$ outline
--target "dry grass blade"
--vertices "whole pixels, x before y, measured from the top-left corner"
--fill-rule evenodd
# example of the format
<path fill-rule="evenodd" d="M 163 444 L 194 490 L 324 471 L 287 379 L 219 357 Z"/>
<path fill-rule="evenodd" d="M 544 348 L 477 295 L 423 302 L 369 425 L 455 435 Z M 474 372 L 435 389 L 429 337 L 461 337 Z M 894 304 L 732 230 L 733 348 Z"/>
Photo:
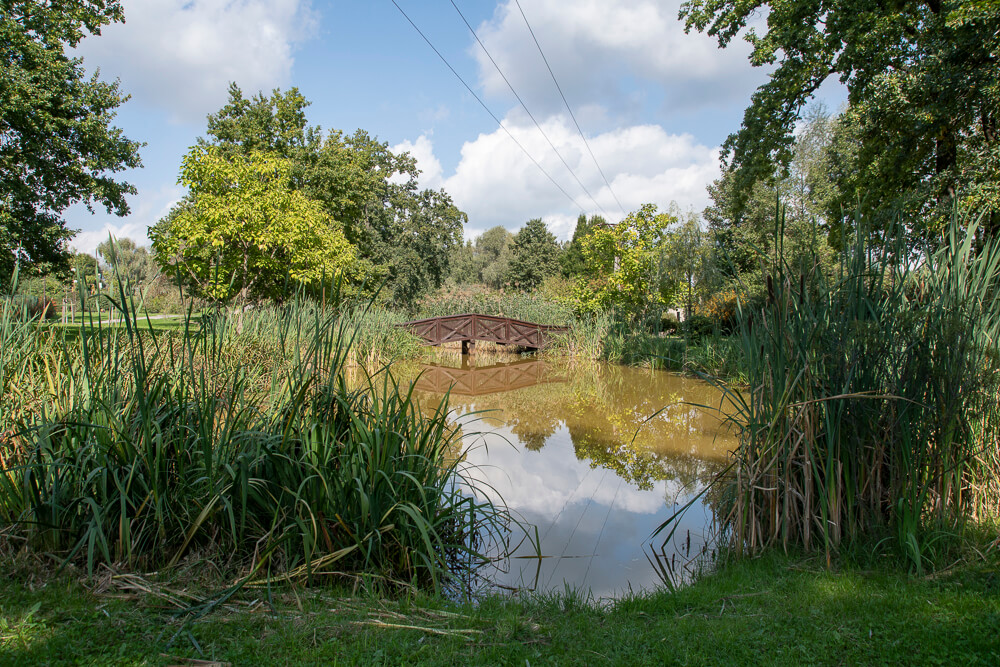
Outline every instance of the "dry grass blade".
<path fill-rule="evenodd" d="M 481 635 L 483 631 L 472 629 L 446 629 L 404 624 L 398 624 L 388 623 L 378 620 L 367 620 L 365 621 L 355 621 L 351 624 L 369 626 L 387 629 L 398 629 L 413 630 L 441 636 L 445 636 L 458 637 L 470 641 L 473 639 L 473 635 Z"/>

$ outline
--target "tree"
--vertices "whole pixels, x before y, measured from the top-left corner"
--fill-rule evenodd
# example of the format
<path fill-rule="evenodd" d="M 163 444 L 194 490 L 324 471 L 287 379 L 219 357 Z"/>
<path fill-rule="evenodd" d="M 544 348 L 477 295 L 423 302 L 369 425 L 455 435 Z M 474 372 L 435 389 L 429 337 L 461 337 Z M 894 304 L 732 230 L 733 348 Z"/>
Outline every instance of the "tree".
<path fill-rule="evenodd" d="M 126 139 L 121 130 L 110 125 L 116 110 L 126 99 L 117 86 L 85 75 L 81 60 L 65 55 L 88 34 L 99 35 L 103 25 L 124 20 L 119 0 L 80 0 L 54 3 L 41 0 L 5 0 L 0 7 L 0 281 L 6 281 L 18 259 L 37 273 L 68 269 L 70 255 L 65 242 L 74 235 L 60 215 L 73 203 L 84 202 L 90 209 L 95 203 L 103 205 L 110 214 L 126 215 L 129 209 L 124 195 L 136 192 L 130 184 L 114 180 L 110 174 L 139 166 L 138 143 Z"/>
<path fill-rule="evenodd" d="M 897 0 L 888 4 L 839 0 L 805 3 L 795 0 L 689 0 L 680 9 L 687 26 L 717 37 L 721 48 L 742 32 L 753 47 L 751 62 L 756 66 L 778 63 L 768 81 L 755 92 L 739 132 L 730 136 L 723 147 L 730 167 L 735 171 L 740 198 L 745 201 L 757 181 L 773 176 L 775 165 L 787 166 L 792 155 L 794 126 L 806 102 L 828 77 L 835 75 L 847 86 L 850 104 L 845 125 L 856 141 L 855 189 L 845 194 L 868 212 L 892 207 L 911 214 L 908 219 L 921 221 L 912 232 L 925 236 L 933 235 L 939 222 L 950 212 L 957 197 L 988 212 L 987 234 L 1000 232 L 1000 195 L 995 187 L 1000 170 L 1000 4 L 990 1 Z M 752 15 L 766 14 L 768 23 L 762 35 L 747 26 Z"/>
<path fill-rule="evenodd" d="M 124 238 L 116 240 L 108 240 L 98 245 L 97 250 L 108 266 L 108 275 L 119 277 L 134 290 L 139 288 L 153 279 L 158 271 L 155 261 L 146 247 L 137 245 L 132 239 Z"/>
<path fill-rule="evenodd" d="M 672 215 L 658 212 L 656 205 L 647 204 L 630 214 L 618 224 L 597 228 L 583 240 L 583 252 L 587 266 L 587 274 L 579 279 L 575 293 L 579 308 L 585 312 L 608 308 L 619 308 L 629 315 L 639 315 L 652 305 L 668 305 L 673 298 L 676 287 L 668 278 L 664 261 L 669 249 L 669 227 L 677 221 Z"/>
<path fill-rule="evenodd" d="M 581 275 L 586 269 L 586 264 L 582 250 L 583 239 L 591 233 L 594 229 L 607 224 L 603 217 L 595 215 L 588 219 L 584 214 L 580 214 L 577 221 L 573 236 L 569 244 L 559 258 L 560 269 L 564 277 L 571 278 Z"/>
<path fill-rule="evenodd" d="M 387 292 L 399 305 L 410 305 L 423 291 L 440 285 L 446 273 L 449 253 L 462 242 L 462 228 L 467 219 L 444 191 L 418 190 L 416 161 L 407 153 L 399 155 L 361 129 L 349 136 L 335 130 L 326 133 L 318 126 L 308 126 L 305 110 L 309 103 L 295 87 L 283 93 L 275 89 L 269 97 L 259 93 L 248 100 L 236 84 L 231 84 L 228 104 L 208 118 L 208 138 L 198 140 L 201 146 L 216 146 L 224 155 L 246 154 L 261 150 L 286 158 L 291 162 L 290 184 L 309 198 L 321 203 L 329 219 L 339 223 L 361 261 L 358 269 L 372 287 L 388 278 Z"/>
<path fill-rule="evenodd" d="M 149 230 L 156 258 L 162 268 L 196 295 L 223 302 L 236 298 L 240 303 L 259 298 L 282 298 L 287 295 L 287 287 L 315 285 L 324 279 L 331 280 L 351 269 L 355 257 L 353 249 L 337 225 L 329 221 L 320 204 L 291 187 L 291 162 L 255 150 L 249 156 L 227 155 L 215 147 L 195 146 L 184 158 L 179 181 L 189 189 L 189 197 L 166 218 Z"/>
<path fill-rule="evenodd" d="M 703 292 L 706 283 L 705 277 L 708 270 L 709 248 L 706 242 L 706 235 L 696 214 L 686 215 L 673 233 L 667 258 L 667 267 L 672 279 L 679 283 L 682 291 L 681 296 L 684 300 L 686 319 L 690 319 L 694 313 L 696 291 Z"/>
<path fill-rule="evenodd" d="M 513 235 L 502 226 L 498 225 L 485 231 L 475 241 L 475 258 L 480 282 L 494 288 L 501 288 L 508 282 L 510 273 L 510 264 L 512 256 L 511 246 L 513 242 Z"/>
<path fill-rule="evenodd" d="M 556 239 L 541 219 L 536 218 L 528 221 L 514 237 L 509 273 L 509 278 L 514 285 L 523 290 L 530 291 L 539 287 L 545 278 L 556 274 L 559 269 L 558 258 L 560 249 Z"/>
<path fill-rule="evenodd" d="M 711 242 L 711 252 L 706 264 L 706 281 L 714 292 L 726 290 L 748 297 L 760 297 L 765 289 L 762 263 L 787 262 L 796 272 L 808 274 L 818 261 L 825 271 L 833 265 L 833 244 L 839 243 L 843 233 L 843 218 L 841 212 L 841 194 L 835 179 L 837 159 L 831 156 L 837 143 L 836 121 L 818 104 L 807 111 L 804 122 L 798 128 L 788 167 L 783 175 L 779 170 L 771 178 L 757 180 L 748 193 L 741 193 L 739 177 L 735 169 L 729 168 L 708 188 L 712 203 L 703 212 Z M 779 206 L 784 206 L 784 227 L 777 227 L 776 212 Z"/>
<path fill-rule="evenodd" d="M 461 247 L 463 226 L 467 217 L 453 205 L 449 196 L 443 191 L 424 190 L 402 201 L 408 208 L 397 210 L 396 225 L 398 232 L 390 262 L 391 292 L 394 302 L 412 308 L 418 297 L 432 288 L 440 287 L 448 272 L 448 265 L 453 249 Z"/>
<path fill-rule="evenodd" d="M 449 281 L 455 284 L 471 284 L 480 281 L 475 259 L 475 248 L 471 240 L 453 248 L 449 255 L 448 266 L 449 271 L 448 276 Z"/>

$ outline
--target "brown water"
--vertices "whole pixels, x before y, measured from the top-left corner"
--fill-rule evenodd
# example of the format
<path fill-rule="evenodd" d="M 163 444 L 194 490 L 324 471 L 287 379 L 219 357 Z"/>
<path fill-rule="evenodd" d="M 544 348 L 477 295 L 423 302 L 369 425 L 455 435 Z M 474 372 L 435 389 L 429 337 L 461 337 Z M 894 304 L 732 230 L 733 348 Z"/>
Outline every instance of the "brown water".
<path fill-rule="evenodd" d="M 574 363 L 534 360 L 490 365 L 460 364 L 456 355 L 455 364 L 423 364 L 416 388 L 419 395 L 436 402 L 450 386 L 450 404 L 463 428 L 463 445 L 470 474 L 495 502 L 499 497 L 529 528 L 539 550 L 528 539 L 489 576 L 499 586 L 537 590 L 562 590 L 566 585 L 604 597 L 661 585 L 656 561 L 669 560 L 678 578 L 684 578 L 681 564 L 700 551 L 711 520 L 711 509 L 701 500 L 684 515 L 673 542 L 663 545 L 663 536 L 651 541 L 651 534 L 679 506 L 693 498 L 721 467 L 735 440 L 719 420 L 720 392 L 702 381 L 663 372 L 596 363 Z M 511 544 L 521 540 L 515 527 Z"/>

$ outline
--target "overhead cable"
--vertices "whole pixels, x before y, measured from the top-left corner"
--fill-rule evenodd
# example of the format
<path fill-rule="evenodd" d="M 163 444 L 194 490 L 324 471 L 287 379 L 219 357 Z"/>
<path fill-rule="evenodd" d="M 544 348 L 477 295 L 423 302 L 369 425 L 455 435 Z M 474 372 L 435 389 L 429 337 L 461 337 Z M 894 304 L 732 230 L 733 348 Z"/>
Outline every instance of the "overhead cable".
<path fill-rule="evenodd" d="M 587 195 L 602 212 L 607 215 L 606 211 L 583 183 L 535 118 L 479 37 L 454 0 L 450 0 L 456 11 L 475 38 L 479 45 L 490 60 L 508 87 L 536 127 L 562 162 L 566 168 Z"/>
<path fill-rule="evenodd" d="M 613 197 L 618 205 L 624 214 L 625 210 L 600 166 L 564 94 L 552 69 L 518 0 L 514 0 L 545 64 L 566 107 L 596 166 Z"/>
<path fill-rule="evenodd" d="M 514 142 L 520 149 L 551 182 L 579 209 L 581 213 L 585 213 L 584 209 L 541 165 L 514 136 L 503 123 L 489 108 L 420 29 L 395 0 L 390 1 L 444 63 L 500 127 Z"/>

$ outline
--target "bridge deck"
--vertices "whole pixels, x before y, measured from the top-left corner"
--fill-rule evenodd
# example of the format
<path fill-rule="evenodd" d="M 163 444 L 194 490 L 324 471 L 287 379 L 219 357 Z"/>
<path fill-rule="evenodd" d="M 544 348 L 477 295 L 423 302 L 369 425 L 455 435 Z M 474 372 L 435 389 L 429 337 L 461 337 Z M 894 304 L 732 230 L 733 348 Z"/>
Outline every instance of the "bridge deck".
<path fill-rule="evenodd" d="M 469 344 L 478 341 L 484 341 L 507 345 L 513 345 L 531 349 L 541 349 L 551 341 L 551 334 L 567 332 L 569 328 L 563 327 L 537 324 L 511 318 L 470 313 L 457 315 L 431 318 L 406 322 L 400 325 L 423 339 L 429 345 L 439 345 L 449 342 L 463 342 L 463 353 L 468 352 Z"/>

